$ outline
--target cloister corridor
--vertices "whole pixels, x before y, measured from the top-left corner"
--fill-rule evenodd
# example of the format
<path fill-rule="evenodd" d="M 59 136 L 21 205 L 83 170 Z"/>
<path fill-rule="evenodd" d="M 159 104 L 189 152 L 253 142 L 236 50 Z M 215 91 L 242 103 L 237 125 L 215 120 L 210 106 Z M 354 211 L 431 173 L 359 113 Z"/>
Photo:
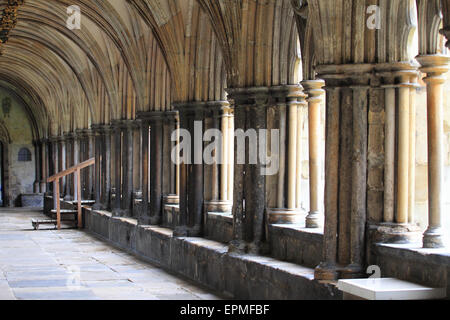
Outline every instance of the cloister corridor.
<path fill-rule="evenodd" d="M 170 274 L 161 269 L 113 247 L 82 231 L 67 229 L 60 231 L 45 227 L 37 231 L 33 230 L 30 222 L 32 218 L 43 218 L 40 211 L 22 209 L 0 209 L 0 300 L 143 300 L 204 300 L 219 299 L 217 295 Z"/>

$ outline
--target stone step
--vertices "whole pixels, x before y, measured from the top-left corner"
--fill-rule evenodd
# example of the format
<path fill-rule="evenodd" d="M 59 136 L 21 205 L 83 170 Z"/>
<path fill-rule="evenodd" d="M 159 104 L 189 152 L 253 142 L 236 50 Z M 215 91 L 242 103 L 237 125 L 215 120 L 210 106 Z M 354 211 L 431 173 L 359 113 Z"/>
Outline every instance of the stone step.
<path fill-rule="evenodd" d="M 77 214 L 78 212 L 77 210 L 67 209 L 61 209 L 60 211 L 61 215 L 68 214 Z M 56 214 L 57 212 L 57 210 L 51 210 L 51 213 Z"/>
<path fill-rule="evenodd" d="M 38 230 L 40 225 L 55 225 L 55 228 L 57 224 L 57 220 L 55 219 L 48 220 L 50 219 L 44 220 L 32 219 L 32 225 L 35 230 Z M 68 220 L 62 219 L 61 222 L 68 223 L 72 222 L 72 223 L 77 221 L 72 220 Z"/>
<path fill-rule="evenodd" d="M 432 288 L 409 282 L 404 281 L 394 278 L 372 278 L 370 279 L 362 279 L 340 280 L 337 285 L 338 289 L 344 292 L 344 299 L 381 300 L 423 300 L 446 299 L 446 288 Z"/>
<path fill-rule="evenodd" d="M 83 205 L 91 205 L 95 204 L 96 201 L 94 200 L 82 200 L 81 203 Z M 79 203 L 75 200 L 74 201 L 70 201 L 71 204 L 76 205 Z"/>

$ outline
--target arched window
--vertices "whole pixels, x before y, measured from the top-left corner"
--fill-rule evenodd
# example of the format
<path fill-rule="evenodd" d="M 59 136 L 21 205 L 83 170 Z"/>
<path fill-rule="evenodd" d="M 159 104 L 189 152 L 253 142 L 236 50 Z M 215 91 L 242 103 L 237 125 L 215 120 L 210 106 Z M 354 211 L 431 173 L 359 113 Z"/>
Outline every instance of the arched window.
<path fill-rule="evenodd" d="M 32 161 L 32 156 L 30 150 L 27 148 L 21 148 L 18 155 L 18 161 L 21 162 L 27 162 Z"/>

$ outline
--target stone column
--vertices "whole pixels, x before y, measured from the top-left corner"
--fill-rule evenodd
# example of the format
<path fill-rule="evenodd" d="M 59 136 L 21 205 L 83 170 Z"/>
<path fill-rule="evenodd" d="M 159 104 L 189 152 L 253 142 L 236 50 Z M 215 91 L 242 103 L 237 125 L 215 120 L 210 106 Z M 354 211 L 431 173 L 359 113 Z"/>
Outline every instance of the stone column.
<path fill-rule="evenodd" d="M 113 160 L 114 164 L 113 166 L 114 171 L 112 175 L 114 178 L 114 187 L 112 190 L 112 211 L 115 216 L 121 216 L 122 214 L 121 206 L 122 198 L 122 150 L 122 139 L 121 120 L 114 120 L 112 124 L 113 132 L 113 144 L 114 148 L 112 153 L 114 158 Z"/>
<path fill-rule="evenodd" d="M 376 66 L 376 85 L 372 85 L 371 104 L 371 109 L 369 113 L 369 128 L 374 128 L 369 137 L 369 146 L 368 203 L 369 239 L 371 243 L 397 243 L 416 242 L 420 233 L 413 223 L 412 213 L 414 209 L 415 149 L 415 97 L 416 85 L 410 81 L 417 76 L 417 65 L 406 63 L 391 63 Z M 384 146 L 378 142 L 384 130 Z M 383 202 L 382 208 L 377 204 Z"/>
<path fill-rule="evenodd" d="M 87 190 L 88 199 L 94 199 L 94 192 L 95 170 L 95 165 L 86 169 L 88 175 Z M 95 157 L 95 134 L 92 129 L 87 131 L 88 141 L 88 150 L 87 148 L 88 155 L 88 159 L 96 158 Z"/>
<path fill-rule="evenodd" d="M 141 123 L 141 135 L 142 143 L 141 147 L 142 149 L 141 154 L 142 160 L 141 164 L 142 166 L 141 175 L 142 197 L 142 210 L 141 214 L 138 218 L 139 224 L 144 225 L 150 225 L 149 201 L 149 128 L 150 124 L 148 119 L 145 119 L 145 115 L 138 114 L 138 118 L 140 119 Z"/>
<path fill-rule="evenodd" d="M 41 139 L 40 143 L 41 157 L 41 172 L 40 191 L 41 193 L 45 193 L 49 190 L 47 190 L 47 185 L 46 180 L 48 176 L 48 168 L 47 166 L 48 162 L 47 143 L 48 139 Z"/>
<path fill-rule="evenodd" d="M 59 138 L 60 160 L 60 164 L 59 171 L 61 172 L 67 169 L 66 164 L 66 137 L 62 134 Z M 63 177 L 60 181 L 60 194 L 62 198 L 65 196 L 66 190 L 66 181 L 67 181 L 66 177 Z"/>
<path fill-rule="evenodd" d="M 65 134 L 66 138 L 66 168 L 68 169 L 72 167 L 73 165 L 73 135 L 68 133 Z M 66 194 L 64 198 L 65 201 L 71 201 L 74 199 L 73 196 L 73 186 L 74 188 L 73 179 L 73 175 L 68 175 L 66 178 Z"/>
<path fill-rule="evenodd" d="M 279 153 L 278 157 L 279 169 L 275 174 L 266 176 L 266 199 L 269 217 L 268 222 L 272 224 L 284 224 L 295 223 L 299 221 L 301 211 L 300 204 L 298 200 L 301 180 L 301 161 L 299 161 L 301 153 L 301 133 L 303 122 L 303 110 L 306 106 L 305 97 L 302 86 L 288 86 L 274 87 L 270 88 L 271 99 L 273 100 L 268 109 L 267 129 L 279 131 Z M 270 150 L 272 142 L 271 133 L 269 130 L 268 135 L 267 147 L 273 159 L 276 155 L 276 150 Z M 272 193 L 277 196 L 271 196 Z"/>
<path fill-rule="evenodd" d="M 164 182 L 165 186 L 165 203 L 172 204 L 179 204 L 178 189 L 177 185 L 178 183 L 178 174 L 177 176 L 178 169 L 178 165 L 179 155 L 177 155 L 176 151 L 179 146 L 178 141 L 172 141 L 172 137 L 177 131 L 179 124 L 178 125 L 179 117 L 177 111 L 165 111 L 165 123 L 166 129 L 164 132 L 164 142 L 165 146 L 167 146 L 164 150 L 163 159 L 163 163 L 168 167 L 164 171 L 165 173 L 163 177 Z M 172 155 L 174 156 L 172 160 Z"/>
<path fill-rule="evenodd" d="M 444 140 L 443 103 L 444 101 L 443 92 L 445 80 L 445 75 L 449 69 L 450 58 L 442 55 L 429 55 L 425 56 L 419 56 L 417 59 L 422 66 L 421 71 L 427 75 L 424 80 L 427 85 L 427 103 L 428 125 L 428 177 L 429 211 L 429 225 L 423 236 L 423 248 L 440 248 L 444 247 L 443 238 L 442 222 L 444 195 Z"/>
<path fill-rule="evenodd" d="M 141 127 L 140 120 L 135 120 L 132 127 L 133 131 L 133 192 L 132 201 L 133 205 L 132 210 L 132 216 L 135 218 L 139 218 L 142 202 L 141 172 L 142 166 L 141 159 L 142 161 L 141 152 L 142 151 L 141 144 Z"/>
<path fill-rule="evenodd" d="M 164 112 L 152 112 L 147 115 L 150 122 L 150 215 L 151 213 L 150 222 L 151 225 L 159 225 L 162 223 L 163 197 L 163 168 L 162 164 L 163 158 L 163 130 Z"/>
<path fill-rule="evenodd" d="M 49 176 L 52 176 L 58 173 L 58 138 L 54 136 L 50 137 L 49 141 L 50 151 L 50 158 L 51 162 L 49 166 L 50 168 Z M 53 183 L 51 186 L 51 190 L 53 191 Z"/>
<path fill-rule="evenodd" d="M 227 151 L 228 158 L 227 165 L 228 163 L 227 176 L 227 184 L 228 192 L 227 190 L 228 199 L 227 199 L 230 203 L 231 207 L 233 202 L 234 186 L 234 146 L 235 142 L 234 127 L 234 111 L 231 107 L 228 111 L 228 131 L 229 137 Z"/>
<path fill-rule="evenodd" d="M 41 163 L 40 150 L 39 141 L 33 139 L 33 143 L 35 155 L 35 181 L 33 187 L 33 192 L 36 193 L 40 193 L 41 169 L 42 168 Z"/>
<path fill-rule="evenodd" d="M 73 166 L 77 166 L 80 162 L 80 149 L 81 137 L 78 130 L 73 135 Z M 74 200 L 78 200 L 78 192 L 77 194 L 78 186 L 78 182 L 76 176 L 73 174 L 71 174 L 73 183 L 73 198 Z"/>
<path fill-rule="evenodd" d="M 406 72 L 400 76 L 401 82 L 399 85 L 399 100 L 398 111 L 399 117 L 398 140 L 398 153 L 397 176 L 397 210 L 395 222 L 399 224 L 408 224 L 408 214 L 409 178 L 409 168 L 410 152 L 409 154 L 410 140 L 410 74 Z"/>
<path fill-rule="evenodd" d="M 214 163 L 205 163 L 204 168 L 204 181 L 205 187 L 204 191 L 205 203 L 205 210 L 208 212 L 214 212 L 231 213 L 232 205 L 229 194 L 230 190 L 228 183 L 230 182 L 228 177 L 230 155 L 229 154 L 232 143 L 231 136 L 229 132 L 229 118 L 230 106 L 228 101 L 215 101 L 206 103 L 205 116 L 205 131 L 210 129 L 220 131 L 220 136 L 210 137 L 211 141 L 205 142 L 205 147 L 209 149 L 214 142 L 216 149 L 213 154 L 216 160 Z M 210 149 L 207 154 L 212 154 Z"/>
<path fill-rule="evenodd" d="M 101 200 L 102 208 L 105 210 L 109 210 L 111 207 L 110 199 L 111 191 L 111 138 L 112 130 L 109 125 L 105 125 L 100 128 L 100 138 L 102 142 L 101 155 L 101 167 L 102 177 Z"/>
<path fill-rule="evenodd" d="M 333 280 L 339 277 L 346 278 L 360 277 L 363 273 L 367 200 L 368 121 L 370 76 L 373 70 L 371 65 L 356 65 L 327 66 L 323 65 L 318 68 L 319 77 L 326 80 L 326 111 L 326 145 L 325 168 L 326 185 L 325 190 L 325 221 L 323 251 L 323 259 L 320 265 L 315 269 L 315 280 Z"/>
<path fill-rule="evenodd" d="M 130 217 L 131 215 L 132 202 L 133 184 L 133 120 L 123 120 L 122 123 L 123 143 L 122 148 L 122 171 L 123 179 L 122 198 L 121 207 L 123 216 Z"/>
<path fill-rule="evenodd" d="M 418 79 L 418 74 L 414 74 L 410 76 L 410 113 L 409 150 L 409 160 L 408 177 L 409 181 L 408 200 L 408 224 L 414 224 L 415 220 L 415 189 L 416 185 L 415 181 L 416 177 L 416 115 L 416 93 L 418 85 L 417 83 Z"/>
<path fill-rule="evenodd" d="M 200 236 L 203 231 L 203 207 L 204 203 L 203 184 L 204 179 L 203 170 L 203 139 L 199 138 L 203 136 L 204 122 L 203 123 L 205 103 L 199 103 L 193 102 L 191 103 L 179 103 L 174 106 L 179 111 L 180 117 L 180 128 L 188 131 L 192 139 L 192 144 L 183 151 L 191 156 L 187 163 L 183 160 L 180 164 L 180 225 L 175 228 L 174 236 Z"/>
<path fill-rule="evenodd" d="M 325 92 L 322 88 L 325 84 L 323 80 L 310 80 L 304 81 L 302 83 L 308 95 L 308 116 L 309 138 L 309 174 L 310 196 L 310 210 L 308 215 L 306 218 L 306 228 L 319 228 L 321 225 L 322 215 L 320 211 L 320 201 L 322 200 L 320 197 L 320 181 L 322 173 L 321 168 L 321 158 L 320 153 L 322 141 L 321 138 L 322 132 L 320 124 L 321 122 L 321 105 Z"/>
<path fill-rule="evenodd" d="M 233 236 L 229 249 L 230 251 L 247 252 L 258 254 L 266 251 L 265 241 L 266 237 L 264 219 L 266 208 L 266 172 L 260 161 L 266 161 L 257 154 L 267 154 L 267 146 L 258 143 L 261 137 L 255 137 L 257 141 L 251 141 L 242 146 L 242 137 L 238 137 L 238 133 L 254 129 L 258 135 L 260 129 L 267 129 L 267 110 L 270 94 L 268 87 L 257 87 L 253 88 L 237 88 L 227 89 L 230 100 L 234 101 L 236 140 L 235 148 L 233 217 L 234 221 Z M 259 150 L 258 145 L 262 145 L 263 150 Z M 257 160 L 250 163 L 249 159 L 256 160 Z"/>
<path fill-rule="evenodd" d="M 102 145 L 102 141 L 101 130 L 99 125 L 93 125 L 92 128 L 95 144 L 95 152 L 94 150 L 95 158 L 95 164 L 94 171 L 95 169 L 94 186 L 94 197 L 95 203 L 93 207 L 94 210 L 102 210 L 103 208 L 102 204 L 101 191 L 101 169 L 102 163 L 101 159 Z"/>

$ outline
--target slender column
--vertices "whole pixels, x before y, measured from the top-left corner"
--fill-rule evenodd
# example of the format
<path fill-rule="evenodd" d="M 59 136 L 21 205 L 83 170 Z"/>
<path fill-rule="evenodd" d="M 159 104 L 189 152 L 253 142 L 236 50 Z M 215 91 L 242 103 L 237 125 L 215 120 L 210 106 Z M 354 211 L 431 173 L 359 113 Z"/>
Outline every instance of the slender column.
<path fill-rule="evenodd" d="M 395 217 L 395 162 L 396 118 L 396 88 L 394 84 L 382 86 L 385 88 L 385 140 L 384 183 L 384 208 L 383 221 L 387 223 L 394 223 Z"/>
<path fill-rule="evenodd" d="M 428 75 L 424 80 L 427 85 L 427 103 L 428 125 L 428 177 L 429 211 L 429 225 L 423 236 L 423 248 L 439 248 L 444 247 L 443 239 L 442 220 L 444 196 L 444 128 L 443 92 L 445 80 L 445 74 L 449 69 L 450 57 L 439 55 L 429 55 L 427 56 L 419 56 L 417 59 L 422 66 L 421 71 Z"/>
<path fill-rule="evenodd" d="M 297 146 L 296 169 L 296 179 L 295 206 L 296 210 L 300 210 L 302 207 L 302 203 L 301 199 L 303 190 L 302 189 L 302 171 L 303 165 L 302 158 L 303 136 L 303 129 L 305 121 L 307 110 L 307 106 L 308 108 L 307 102 L 302 101 L 298 106 L 297 117 L 297 122 L 298 126 L 297 133 Z"/>
<path fill-rule="evenodd" d="M 96 126 L 92 126 L 95 142 L 95 166 L 94 171 L 95 169 L 94 190 L 94 196 L 95 204 L 93 207 L 94 210 L 102 210 L 103 208 L 101 202 L 101 154 L 102 142 L 100 128 L 97 124 Z"/>
<path fill-rule="evenodd" d="M 162 202 L 163 198 L 162 189 L 162 165 L 163 157 L 162 153 L 163 145 L 163 126 L 164 114 L 161 112 L 152 112 L 150 118 L 150 198 L 151 214 L 150 223 L 153 225 L 160 225 L 162 222 Z"/>
<path fill-rule="evenodd" d="M 112 131 L 110 125 L 106 125 L 101 127 L 100 131 L 102 143 L 101 158 L 102 158 L 101 165 L 102 177 L 101 202 L 103 209 L 107 210 L 110 209 L 111 180 L 111 135 Z"/>
<path fill-rule="evenodd" d="M 179 178 L 178 173 L 179 151 L 179 138 L 177 137 L 176 141 L 172 141 L 172 136 L 176 133 L 179 126 L 179 116 L 177 111 L 170 111 L 165 113 L 168 129 L 167 135 L 165 139 L 170 147 L 169 153 L 164 155 L 164 156 L 170 164 L 170 169 L 169 194 L 171 198 L 169 203 L 179 203 L 178 193 L 178 180 Z"/>
<path fill-rule="evenodd" d="M 35 181 L 33 187 L 33 192 L 35 193 L 39 193 L 40 191 L 40 185 L 41 165 L 41 161 L 39 147 L 40 149 L 39 142 L 36 140 L 34 140 L 33 143 L 35 155 Z"/>
<path fill-rule="evenodd" d="M 59 172 L 66 170 L 66 138 L 64 135 L 60 135 L 62 136 L 59 136 L 59 140 L 60 160 Z M 66 177 L 62 177 L 60 181 L 60 196 L 63 197 L 65 196 L 66 188 Z"/>
<path fill-rule="evenodd" d="M 50 153 L 50 158 L 51 162 L 49 166 L 51 170 L 50 169 L 49 175 L 55 175 L 58 171 L 58 158 L 57 137 L 52 137 L 49 139 Z M 51 190 L 53 190 L 53 183 L 51 186 Z"/>
<path fill-rule="evenodd" d="M 227 185 L 228 191 L 227 189 L 228 200 L 232 205 L 233 201 L 234 173 L 234 146 L 235 142 L 234 127 L 234 112 L 231 108 L 228 113 L 228 133 L 229 137 L 227 153 L 228 157 L 227 165 L 228 163 L 227 176 L 227 181 L 228 179 Z"/>
<path fill-rule="evenodd" d="M 41 139 L 40 143 L 41 155 L 41 184 L 40 189 L 41 193 L 46 193 L 47 191 L 47 185 L 46 181 L 47 177 L 47 165 L 48 161 L 47 156 L 47 149 L 46 144 L 47 146 L 47 140 L 45 139 Z"/>
<path fill-rule="evenodd" d="M 67 169 L 71 168 L 73 165 L 73 136 L 70 134 L 66 133 L 66 141 L 65 139 L 66 145 L 66 165 Z M 73 175 L 68 175 L 66 178 L 66 193 L 64 199 L 64 200 L 69 201 L 73 200 L 73 185 L 74 187 L 73 180 Z"/>
<path fill-rule="evenodd" d="M 132 127 L 133 123 L 131 120 L 124 120 L 122 128 L 123 136 L 122 158 L 123 162 L 122 168 L 123 176 L 123 183 L 121 208 L 125 216 L 131 216 L 132 201 L 133 183 L 133 131 Z"/>
<path fill-rule="evenodd" d="M 320 127 L 321 117 L 320 113 L 321 105 L 325 91 L 322 89 L 325 84 L 323 80 L 311 80 L 302 82 L 308 94 L 308 115 L 309 137 L 309 174 L 310 196 L 310 212 L 306 219 L 306 228 L 316 228 L 320 227 L 320 220 L 321 216 L 320 209 L 320 189 L 321 167 L 320 146 L 321 148 L 321 125 Z"/>
<path fill-rule="evenodd" d="M 300 157 L 300 153 L 297 153 L 298 141 L 299 136 L 297 132 L 301 130 L 300 123 L 298 122 L 299 118 L 299 112 L 300 112 L 298 104 L 296 100 L 290 101 L 287 104 L 289 124 L 288 141 L 288 174 L 287 179 L 288 183 L 287 198 L 287 208 L 292 210 L 297 208 L 297 200 L 296 202 L 297 194 L 297 172 L 301 170 L 297 165 L 297 157 Z"/>
<path fill-rule="evenodd" d="M 397 207 L 396 222 L 400 224 L 408 224 L 408 207 L 409 185 L 409 159 L 410 155 L 409 151 L 410 141 L 410 95 L 410 86 L 409 81 L 410 77 L 408 73 L 401 75 L 401 82 L 399 85 L 399 104 L 398 108 L 399 118 L 398 143 L 398 162 L 397 169 L 398 167 L 397 184 Z"/>
<path fill-rule="evenodd" d="M 95 166 L 90 166 L 90 167 L 86 169 L 88 176 L 87 188 L 88 196 L 89 199 L 94 199 L 94 192 L 95 170 Z M 88 130 L 87 134 L 88 136 L 88 158 L 90 159 L 95 158 L 95 134 L 92 130 Z"/>
<path fill-rule="evenodd" d="M 139 120 L 135 120 L 132 127 L 133 131 L 133 199 L 141 198 L 142 187 L 141 186 L 141 167 L 142 169 L 141 161 L 142 157 L 141 156 L 142 147 L 141 149 L 141 129 L 140 131 L 141 126 Z M 134 217 L 134 211 L 133 214 Z"/>
<path fill-rule="evenodd" d="M 142 144 L 141 146 L 142 150 L 141 154 L 142 160 L 141 187 L 142 185 L 142 210 L 141 214 L 138 218 L 139 224 L 144 225 L 150 225 L 150 216 L 148 208 L 149 200 L 149 121 L 145 119 L 141 119 L 141 134 Z M 137 116 L 140 117 L 140 115 Z"/>
<path fill-rule="evenodd" d="M 79 165 L 80 161 L 80 136 L 78 132 L 73 134 L 73 166 Z M 74 200 L 78 200 L 78 192 L 77 192 L 79 188 L 78 184 L 78 180 L 77 180 L 75 175 L 73 174 L 72 173 L 73 189 L 73 198 Z"/>
<path fill-rule="evenodd" d="M 416 185 L 415 181 L 416 175 L 416 100 L 417 80 L 418 74 L 413 74 L 415 75 L 411 75 L 410 80 L 411 85 L 410 88 L 410 115 L 409 138 L 409 166 L 408 171 L 409 179 L 408 202 L 408 221 L 410 224 L 414 224 L 415 200 L 415 189 Z"/>
<path fill-rule="evenodd" d="M 229 126 L 230 117 L 229 116 L 229 107 L 223 108 L 221 117 L 222 123 L 221 123 L 223 139 L 222 148 L 222 162 L 220 174 L 221 174 L 220 179 L 220 201 L 226 201 L 229 199 L 228 192 L 229 191 L 228 184 L 228 172 L 229 164 L 228 166 L 230 144 Z"/>

